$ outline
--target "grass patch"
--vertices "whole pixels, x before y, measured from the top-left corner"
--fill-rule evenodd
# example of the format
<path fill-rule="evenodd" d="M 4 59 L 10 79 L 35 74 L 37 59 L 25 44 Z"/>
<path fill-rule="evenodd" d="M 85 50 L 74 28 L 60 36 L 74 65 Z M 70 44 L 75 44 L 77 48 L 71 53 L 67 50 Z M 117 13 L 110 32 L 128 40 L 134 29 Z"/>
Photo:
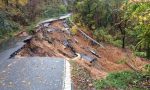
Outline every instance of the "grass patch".
<path fill-rule="evenodd" d="M 113 88 L 119 90 L 149 90 L 146 88 L 144 88 L 140 82 L 143 80 L 143 75 L 135 72 L 128 71 L 124 71 L 122 72 L 112 73 L 108 75 L 105 79 L 95 81 L 95 86 L 97 90 L 103 90 Z"/>

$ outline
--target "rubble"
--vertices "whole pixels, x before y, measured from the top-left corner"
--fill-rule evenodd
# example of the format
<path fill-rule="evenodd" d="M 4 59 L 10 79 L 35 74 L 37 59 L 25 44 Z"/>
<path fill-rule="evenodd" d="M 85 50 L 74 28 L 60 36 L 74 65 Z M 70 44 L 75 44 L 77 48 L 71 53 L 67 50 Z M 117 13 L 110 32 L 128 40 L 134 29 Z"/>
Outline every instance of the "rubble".
<path fill-rule="evenodd" d="M 91 49 L 89 49 L 90 52 L 97 57 L 100 58 L 100 57 L 97 53 L 97 52 Z"/>
<path fill-rule="evenodd" d="M 85 55 L 86 54 L 80 54 L 81 58 L 86 61 L 86 62 L 91 63 L 95 62 L 97 59 L 93 57 Z"/>
<path fill-rule="evenodd" d="M 49 29 L 47 30 L 49 34 L 50 33 L 54 32 L 54 29 Z"/>
<path fill-rule="evenodd" d="M 67 24 L 66 20 L 64 20 L 63 25 L 65 28 L 69 28 L 68 24 Z"/>
<path fill-rule="evenodd" d="M 44 23 L 43 27 L 44 26 L 46 28 L 48 28 L 50 24 L 49 21 L 48 23 Z"/>

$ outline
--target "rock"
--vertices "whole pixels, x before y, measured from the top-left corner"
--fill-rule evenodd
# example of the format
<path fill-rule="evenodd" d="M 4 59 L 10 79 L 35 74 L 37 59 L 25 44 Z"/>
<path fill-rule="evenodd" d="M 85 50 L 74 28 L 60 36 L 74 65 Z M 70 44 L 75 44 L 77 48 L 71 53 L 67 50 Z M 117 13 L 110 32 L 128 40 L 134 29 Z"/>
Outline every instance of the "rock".
<path fill-rule="evenodd" d="M 63 26 L 66 28 L 70 27 L 64 22 Z"/>
<path fill-rule="evenodd" d="M 51 23 L 44 23 L 44 27 L 48 28 L 50 24 Z"/>
<path fill-rule="evenodd" d="M 96 61 L 97 59 L 93 57 L 85 55 L 86 54 L 80 54 L 82 59 L 89 63 L 92 63 Z"/>
<path fill-rule="evenodd" d="M 48 29 L 47 31 L 50 33 L 54 31 L 53 29 Z"/>
<path fill-rule="evenodd" d="M 93 83 L 92 85 L 91 83 L 87 86 L 92 87 L 93 87 Z"/>

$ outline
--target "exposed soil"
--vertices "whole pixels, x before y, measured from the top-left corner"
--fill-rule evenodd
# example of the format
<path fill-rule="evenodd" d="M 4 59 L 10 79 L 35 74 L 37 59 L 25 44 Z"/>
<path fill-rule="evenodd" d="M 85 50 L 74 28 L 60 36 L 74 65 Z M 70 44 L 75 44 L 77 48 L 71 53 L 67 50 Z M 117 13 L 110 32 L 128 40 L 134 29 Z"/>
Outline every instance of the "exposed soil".
<path fill-rule="evenodd" d="M 92 45 L 91 41 L 90 41 L 87 39 L 80 33 L 79 32 L 75 35 L 70 35 L 65 29 L 64 25 L 64 21 L 54 21 L 56 22 L 52 22 L 48 28 L 43 29 L 39 29 L 39 31 L 35 33 L 35 34 L 31 40 L 27 42 L 27 45 L 16 55 L 18 56 L 22 56 L 26 57 L 31 56 L 39 56 L 43 57 L 44 56 L 55 57 L 59 57 L 66 58 L 66 60 L 74 60 L 74 58 L 77 58 L 75 59 L 76 63 L 77 63 L 88 71 L 93 79 L 103 78 L 107 76 L 107 73 L 116 71 L 129 70 L 133 70 L 132 66 L 133 67 L 137 70 L 140 70 L 145 64 L 150 63 L 139 57 L 135 57 L 131 51 L 130 50 L 126 50 L 126 51 L 116 47 L 110 45 L 106 45 L 104 46 L 105 48 L 100 47 L 96 45 Z M 98 60 L 92 63 L 89 63 L 85 60 L 81 59 L 80 57 L 78 58 L 75 57 L 77 57 L 76 53 L 84 54 L 86 55 L 97 59 Z M 90 52 L 89 49 L 95 51 L 100 57 L 100 58 Z M 75 79 L 77 78 L 73 78 L 75 84 L 76 84 L 77 86 L 76 81 L 79 81 Z M 70 44 L 64 45 L 66 44 L 65 41 Z M 89 32 L 86 33 L 89 34 Z"/>

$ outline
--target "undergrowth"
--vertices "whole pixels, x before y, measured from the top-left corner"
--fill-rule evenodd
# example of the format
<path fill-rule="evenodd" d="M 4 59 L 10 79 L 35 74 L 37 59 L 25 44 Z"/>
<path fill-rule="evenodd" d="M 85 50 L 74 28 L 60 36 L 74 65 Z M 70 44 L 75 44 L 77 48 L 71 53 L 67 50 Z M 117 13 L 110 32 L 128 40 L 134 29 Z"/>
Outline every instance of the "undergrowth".
<path fill-rule="evenodd" d="M 111 73 L 104 79 L 95 81 L 95 86 L 97 90 L 101 90 L 110 89 L 114 88 L 112 89 L 123 90 L 148 90 L 148 89 L 150 86 L 150 76 L 148 75 L 143 75 L 142 73 L 138 73 L 130 71 L 122 71 L 124 72 Z"/>

